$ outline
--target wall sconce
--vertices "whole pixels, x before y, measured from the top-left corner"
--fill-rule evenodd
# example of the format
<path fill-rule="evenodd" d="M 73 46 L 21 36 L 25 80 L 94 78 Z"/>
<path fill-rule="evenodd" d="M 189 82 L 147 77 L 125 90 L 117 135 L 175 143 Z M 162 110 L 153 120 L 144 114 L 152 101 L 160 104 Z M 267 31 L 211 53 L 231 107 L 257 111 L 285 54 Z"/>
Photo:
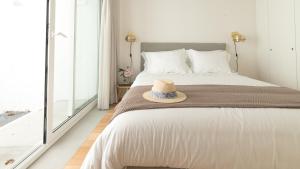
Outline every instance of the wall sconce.
<path fill-rule="evenodd" d="M 239 64 L 238 60 L 239 56 L 237 52 L 237 43 L 246 41 L 246 40 L 245 36 L 244 36 L 238 32 L 232 32 L 231 36 L 234 43 L 236 56 L 236 67 L 237 65 L 236 70 L 237 73 L 239 70 L 239 66 L 238 62 Z"/>
<path fill-rule="evenodd" d="M 125 40 L 130 43 L 130 68 L 132 69 L 133 64 L 132 61 L 132 45 L 136 40 L 136 35 L 135 37 L 134 33 L 130 32 L 126 35 Z"/>

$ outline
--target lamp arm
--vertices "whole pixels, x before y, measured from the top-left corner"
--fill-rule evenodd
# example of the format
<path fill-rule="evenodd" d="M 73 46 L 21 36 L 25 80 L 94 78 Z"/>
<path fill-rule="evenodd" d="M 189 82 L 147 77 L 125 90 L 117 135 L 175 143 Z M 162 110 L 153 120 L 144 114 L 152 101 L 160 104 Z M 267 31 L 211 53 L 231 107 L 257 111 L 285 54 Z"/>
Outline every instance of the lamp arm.
<path fill-rule="evenodd" d="M 132 63 L 133 65 L 132 61 L 133 63 L 132 58 L 132 42 L 130 42 L 130 66 L 132 70 Z"/>
<path fill-rule="evenodd" d="M 239 70 L 239 61 L 238 63 L 239 56 L 237 52 L 237 45 L 235 41 L 234 43 L 236 56 L 235 60 L 236 62 L 236 72 L 240 71 Z"/>

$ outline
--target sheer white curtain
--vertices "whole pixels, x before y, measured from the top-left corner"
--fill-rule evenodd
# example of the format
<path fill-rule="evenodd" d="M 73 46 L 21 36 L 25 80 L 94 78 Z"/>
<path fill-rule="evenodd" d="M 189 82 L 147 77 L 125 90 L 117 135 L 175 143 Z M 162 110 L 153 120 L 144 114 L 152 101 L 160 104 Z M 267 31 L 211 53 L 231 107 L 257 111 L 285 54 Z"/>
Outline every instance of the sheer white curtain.
<path fill-rule="evenodd" d="M 100 29 L 99 65 L 99 78 L 98 101 L 98 109 L 108 109 L 110 103 L 116 103 L 116 94 L 117 72 L 117 48 L 118 20 L 118 4 L 117 0 L 102 0 L 101 20 Z"/>

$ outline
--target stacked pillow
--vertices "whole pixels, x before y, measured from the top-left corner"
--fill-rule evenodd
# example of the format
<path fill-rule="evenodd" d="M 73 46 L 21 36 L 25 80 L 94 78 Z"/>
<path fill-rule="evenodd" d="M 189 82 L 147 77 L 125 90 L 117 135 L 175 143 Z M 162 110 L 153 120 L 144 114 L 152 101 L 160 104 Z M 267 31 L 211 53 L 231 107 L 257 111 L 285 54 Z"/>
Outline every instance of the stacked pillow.
<path fill-rule="evenodd" d="M 191 49 L 187 51 L 189 58 L 191 62 L 191 66 L 194 73 L 231 73 L 231 70 L 229 64 L 230 59 L 230 55 L 228 52 L 220 50 L 214 51 L 196 51 Z"/>
<path fill-rule="evenodd" d="M 231 56 L 228 52 L 222 50 L 210 51 L 197 51 L 192 49 L 188 50 L 182 49 L 170 51 L 152 52 L 143 52 L 142 55 L 145 61 L 145 66 L 144 64 L 145 69 L 144 71 L 149 73 L 156 74 L 166 74 L 170 73 L 177 74 L 184 74 L 193 72 L 194 73 L 231 73 L 231 70 L 229 64 Z"/>
<path fill-rule="evenodd" d="M 142 55 L 145 61 L 145 66 L 144 64 L 145 70 L 146 72 L 156 74 L 162 74 L 169 73 L 184 74 L 189 73 L 192 71 L 191 70 L 187 63 L 187 55 L 185 49 L 181 49 L 172 51 L 152 52 L 143 52 Z"/>

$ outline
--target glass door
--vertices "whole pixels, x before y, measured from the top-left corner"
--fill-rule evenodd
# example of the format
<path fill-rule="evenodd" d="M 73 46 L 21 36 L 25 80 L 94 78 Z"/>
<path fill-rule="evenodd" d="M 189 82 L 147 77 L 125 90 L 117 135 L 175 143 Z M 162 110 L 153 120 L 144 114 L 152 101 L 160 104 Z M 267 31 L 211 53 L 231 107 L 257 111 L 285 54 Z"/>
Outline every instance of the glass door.
<path fill-rule="evenodd" d="M 69 117 L 73 115 L 73 89 L 74 79 L 73 75 L 74 67 L 74 30 L 75 0 L 56 0 L 52 1 L 51 26 L 50 30 L 51 44 L 50 43 L 51 49 L 52 68 L 54 72 L 52 82 L 53 89 L 52 104 L 52 113 L 53 111 L 51 127 L 54 130 L 60 127 Z"/>
<path fill-rule="evenodd" d="M 96 98 L 97 93 L 98 77 L 98 51 L 99 45 L 98 41 L 99 37 L 99 22 L 100 24 L 99 15 L 99 7 L 100 5 L 99 0 L 77 0 L 76 21 L 76 52 L 75 59 L 75 82 L 74 99 L 75 103 L 74 104 L 75 112 L 79 111 L 92 100 Z"/>
<path fill-rule="evenodd" d="M 44 120 L 45 77 L 46 31 L 46 16 L 47 2 L 39 0 L 0 0 L 0 19 L 1 23 L 0 32 L 0 169 L 12 168 L 17 165 L 43 144 Z"/>
<path fill-rule="evenodd" d="M 0 19 L 1 23 L 0 30 L 0 169 L 7 169 L 29 165 L 23 161 L 31 162 L 50 146 L 54 141 L 60 137 L 91 109 L 94 104 L 88 104 L 96 99 L 97 92 L 98 70 L 98 58 L 99 16 L 100 2 L 95 0 L 0 0 Z M 27 158 L 31 155 L 32 158 Z"/>
<path fill-rule="evenodd" d="M 54 132 L 64 125 L 74 116 L 90 103 L 96 99 L 98 80 L 98 57 L 99 19 L 99 14 L 100 4 L 99 0 L 53 0 L 51 7 L 51 21 L 50 25 L 51 39 L 50 47 L 51 67 L 55 72 L 51 75 L 51 85 L 53 89 L 51 92 L 49 107 L 50 116 L 49 117 L 50 124 L 48 126 Z"/>

